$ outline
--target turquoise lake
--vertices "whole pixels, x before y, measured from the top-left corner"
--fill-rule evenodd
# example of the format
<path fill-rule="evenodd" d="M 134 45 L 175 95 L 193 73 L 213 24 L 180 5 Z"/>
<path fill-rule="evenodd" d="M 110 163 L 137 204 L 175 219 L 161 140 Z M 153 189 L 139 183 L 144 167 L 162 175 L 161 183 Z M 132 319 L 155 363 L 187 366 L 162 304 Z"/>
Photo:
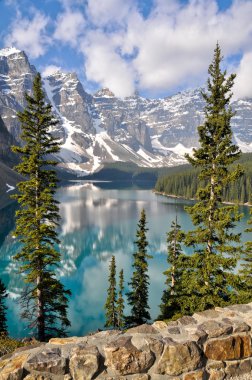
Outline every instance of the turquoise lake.
<path fill-rule="evenodd" d="M 157 317 L 165 279 L 162 271 L 167 269 L 166 256 L 166 234 L 176 215 L 179 223 L 185 231 L 193 228 L 190 218 L 184 210 L 184 206 L 190 204 L 190 202 L 168 198 L 154 194 L 150 188 L 136 188 L 121 184 L 120 189 L 117 184 L 107 183 L 95 183 L 79 182 L 60 188 L 57 193 L 57 198 L 60 202 L 61 223 L 59 233 L 61 244 L 62 263 L 58 274 L 62 282 L 73 292 L 69 305 L 69 315 L 72 325 L 68 332 L 72 335 L 82 335 L 98 329 L 103 329 L 104 323 L 104 305 L 106 298 L 108 267 L 112 255 L 116 256 L 117 274 L 123 267 L 125 275 L 125 291 L 132 272 L 132 255 L 135 249 L 134 245 L 135 235 L 140 213 L 143 208 L 147 211 L 149 252 L 153 257 L 149 262 L 150 289 L 149 300 L 151 315 L 153 319 Z M 0 211 L 0 243 L 1 277 L 10 293 L 7 300 L 8 310 L 8 324 L 10 336 L 19 337 L 29 336 L 29 332 L 24 321 L 20 320 L 18 299 L 23 285 L 22 277 L 18 272 L 18 264 L 12 260 L 13 255 L 17 252 L 19 245 L 12 235 L 16 205 L 12 204 Z M 236 230 L 241 232 L 245 230 L 247 220 L 249 216 L 249 208 L 241 207 L 244 217 Z M 251 240 L 251 236 L 244 234 L 242 240 Z"/>

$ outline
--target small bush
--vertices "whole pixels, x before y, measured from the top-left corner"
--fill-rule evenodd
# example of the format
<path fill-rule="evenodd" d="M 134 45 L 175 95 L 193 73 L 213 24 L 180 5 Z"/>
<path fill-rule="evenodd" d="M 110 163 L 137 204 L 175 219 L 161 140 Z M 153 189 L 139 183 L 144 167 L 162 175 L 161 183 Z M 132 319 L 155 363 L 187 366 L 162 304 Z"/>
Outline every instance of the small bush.
<path fill-rule="evenodd" d="M 2 357 L 4 355 L 11 353 L 16 349 L 25 345 L 24 343 L 8 336 L 5 334 L 0 334 L 0 357 Z"/>

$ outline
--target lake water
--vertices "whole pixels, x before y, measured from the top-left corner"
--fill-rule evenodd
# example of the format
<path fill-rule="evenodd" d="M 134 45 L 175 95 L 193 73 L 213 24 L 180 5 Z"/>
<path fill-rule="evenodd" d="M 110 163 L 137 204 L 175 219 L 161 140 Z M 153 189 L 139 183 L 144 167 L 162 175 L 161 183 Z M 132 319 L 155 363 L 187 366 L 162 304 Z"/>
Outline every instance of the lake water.
<path fill-rule="evenodd" d="M 136 230 L 141 210 L 146 209 L 148 227 L 149 253 L 154 257 L 149 261 L 150 289 L 149 300 L 151 315 L 153 319 L 157 317 L 165 279 L 162 271 L 167 269 L 166 256 L 166 234 L 176 215 L 181 226 L 186 230 L 192 229 L 192 224 L 188 215 L 184 210 L 184 206 L 190 202 L 168 198 L 155 194 L 149 189 L 129 188 L 106 183 L 79 183 L 60 188 L 57 194 L 57 198 L 60 202 L 61 225 L 59 231 L 61 243 L 62 264 L 59 273 L 62 282 L 72 291 L 72 295 L 69 306 L 69 317 L 72 323 L 69 333 L 73 335 L 82 335 L 95 330 L 104 326 L 104 305 L 106 297 L 108 270 L 109 263 L 112 255 L 116 256 L 117 272 L 124 268 L 126 290 L 132 271 L 132 258 Z M 18 273 L 18 264 L 11 259 L 17 251 L 19 244 L 12 236 L 12 230 L 14 226 L 14 214 L 16 206 L 13 204 L 0 211 L 0 249 L 1 277 L 9 291 L 8 306 L 8 324 L 10 335 L 17 337 L 28 336 L 29 332 L 19 317 L 18 297 L 23 285 L 22 278 Z M 246 228 L 246 224 L 249 214 L 249 209 L 243 206 L 242 211 L 245 215 L 237 230 L 242 231 Z M 247 234 L 242 237 L 244 241 L 249 238 Z"/>

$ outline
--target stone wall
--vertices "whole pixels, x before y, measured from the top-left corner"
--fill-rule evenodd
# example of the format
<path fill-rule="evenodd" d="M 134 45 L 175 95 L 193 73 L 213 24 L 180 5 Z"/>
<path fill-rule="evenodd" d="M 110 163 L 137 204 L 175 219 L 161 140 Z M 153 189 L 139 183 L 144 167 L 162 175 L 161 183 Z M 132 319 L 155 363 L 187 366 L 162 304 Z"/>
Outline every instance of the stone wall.
<path fill-rule="evenodd" d="M 151 325 L 143 325 L 129 329 L 123 333 L 119 331 L 103 331 L 83 337 L 74 337 L 63 339 L 51 339 L 49 343 L 20 349 L 11 355 L 0 358 L 0 380 L 58 380 L 89 380 L 93 379 L 116 380 L 202 380 L 206 379 L 213 380 L 229 379 L 246 374 L 245 378 L 252 379 L 252 353 L 251 338 L 252 316 L 252 303 L 245 305 L 236 305 L 225 308 L 217 308 L 199 313 L 195 313 L 192 317 L 184 316 L 175 322 L 165 323 L 159 320 Z"/>

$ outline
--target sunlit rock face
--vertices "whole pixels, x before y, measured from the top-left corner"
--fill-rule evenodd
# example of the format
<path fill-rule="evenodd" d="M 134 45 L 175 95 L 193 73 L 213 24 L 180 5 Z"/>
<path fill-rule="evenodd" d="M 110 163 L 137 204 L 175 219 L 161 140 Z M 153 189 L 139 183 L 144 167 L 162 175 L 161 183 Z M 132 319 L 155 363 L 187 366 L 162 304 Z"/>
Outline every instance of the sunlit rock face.
<path fill-rule="evenodd" d="M 201 94 L 201 89 L 184 91 L 172 96 L 161 99 L 148 99 L 141 97 L 138 93 L 122 99 L 115 96 L 108 88 L 104 88 L 91 95 L 86 93 L 80 81 L 75 73 L 66 73 L 58 71 L 43 80 L 43 85 L 47 100 L 52 104 L 53 112 L 60 124 L 51 131 L 61 142 L 61 151 L 57 156 L 61 166 L 66 169 L 83 175 L 94 172 L 101 168 L 104 163 L 121 161 L 126 162 L 132 162 L 140 166 L 150 167 L 173 166 L 185 163 L 184 154 L 192 152 L 192 148 L 198 146 L 198 139 L 197 128 L 204 120 L 204 101 Z M 31 93 L 33 79 L 36 73 L 35 67 L 31 65 L 25 53 L 14 48 L 0 49 L 0 113 L 8 130 L 15 139 L 20 141 L 20 126 L 16 113 L 22 110 L 25 105 L 25 92 Z M 252 152 L 252 99 L 234 100 L 232 107 L 236 113 L 232 121 L 234 140 L 240 147 L 243 152 Z"/>
<path fill-rule="evenodd" d="M 102 331 L 81 337 L 53 338 L 47 344 L 43 343 L 23 348 L 7 358 L 0 359 L 0 378 L 8 380 L 17 379 L 31 380 L 36 379 L 81 379 L 90 380 L 95 379 L 148 380 L 165 379 L 188 380 L 221 379 L 250 379 L 252 367 L 252 348 L 251 339 L 252 317 L 252 303 L 241 305 L 236 305 L 223 308 L 217 308 L 197 313 L 192 316 L 185 316 L 175 321 L 169 322 L 157 321 L 152 325 L 144 324 L 124 331 L 114 330 Z"/>

